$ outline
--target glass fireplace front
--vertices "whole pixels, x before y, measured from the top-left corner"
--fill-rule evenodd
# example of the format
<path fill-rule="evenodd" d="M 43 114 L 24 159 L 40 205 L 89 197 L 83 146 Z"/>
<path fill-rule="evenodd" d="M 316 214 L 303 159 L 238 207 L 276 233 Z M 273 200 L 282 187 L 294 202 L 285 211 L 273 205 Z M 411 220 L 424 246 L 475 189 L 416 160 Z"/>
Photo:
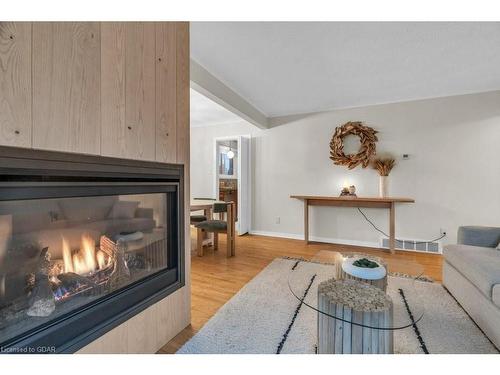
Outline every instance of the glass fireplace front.
<path fill-rule="evenodd" d="M 155 301 L 151 298 L 173 285 L 180 285 L 179 181 L 157 178 L 152 179 L 137 176 L 133 178 L 65 176 L 55 176 L 52 171 L 49 176 L 20 176 L 4 175 L 1 184 L 2 196 L 0 200 L 0 345 L 3 351 L 24 352 L 42 351 L 67 351 L 85 336 L 89 336 L 87 342 Z"/>

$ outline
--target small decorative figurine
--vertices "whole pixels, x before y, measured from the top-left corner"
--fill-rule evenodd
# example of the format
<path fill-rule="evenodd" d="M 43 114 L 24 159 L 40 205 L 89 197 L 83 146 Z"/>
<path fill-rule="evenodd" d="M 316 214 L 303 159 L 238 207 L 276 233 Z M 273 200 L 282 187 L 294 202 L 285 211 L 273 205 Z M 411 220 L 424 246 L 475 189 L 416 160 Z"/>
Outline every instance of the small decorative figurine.
<path fill-rule="evenodd" d="M 352 198 L 357 197 L 355 193 L 356 189 L 354 185 L 352 185 L 348 187 L 347 186 L 342 188 L 340 195 L 342 197 L 350 197 Z"/>
<path fill-rule="evenodd" d="M 347 187 L 343 187 L 341 191 L 340 196 L 348 196 L 349 194 L 349 189 Z"/>

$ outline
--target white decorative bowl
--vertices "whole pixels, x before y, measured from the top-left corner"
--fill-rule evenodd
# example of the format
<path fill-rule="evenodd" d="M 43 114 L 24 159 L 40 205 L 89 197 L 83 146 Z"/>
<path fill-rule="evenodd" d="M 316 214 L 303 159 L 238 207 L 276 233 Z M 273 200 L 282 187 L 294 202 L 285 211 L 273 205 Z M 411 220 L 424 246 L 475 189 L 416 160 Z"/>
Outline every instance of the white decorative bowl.
<path fill-rule="evenodd" d="M 378 280 L 384 278 L 386 275 L 386 271 L 385 267 L 376 262 L 379 266 L 375 268 L 364 268 L 353 265 L 355 261 L 363 258 L 346 258 L 342 263 L 342 270 L 346 273 L 352 276 L 363 279 L 368 280 Z"/>

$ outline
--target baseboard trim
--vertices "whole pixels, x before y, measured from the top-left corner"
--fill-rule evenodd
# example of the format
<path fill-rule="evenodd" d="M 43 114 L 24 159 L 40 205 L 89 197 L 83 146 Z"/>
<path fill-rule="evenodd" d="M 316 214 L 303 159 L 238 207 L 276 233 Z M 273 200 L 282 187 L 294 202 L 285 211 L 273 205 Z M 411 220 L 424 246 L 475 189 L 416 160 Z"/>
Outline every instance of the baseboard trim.
<path fill-rule="evenodd" d="M 309 239 L 314 242 L 319 242 L 337 244 L 358 246 L 365 247 L 370 247 L 380 249 L 380 244 L 377 242 L 364 241 L 345 239 L 334 238 L 326 237 L 310 236 Z M 250 229 L 249 234 L 262 236 L 284 238 L 302 240 L 305 238 L 302 234 L 287 233 L 267 231 L 251 230 Z"/>

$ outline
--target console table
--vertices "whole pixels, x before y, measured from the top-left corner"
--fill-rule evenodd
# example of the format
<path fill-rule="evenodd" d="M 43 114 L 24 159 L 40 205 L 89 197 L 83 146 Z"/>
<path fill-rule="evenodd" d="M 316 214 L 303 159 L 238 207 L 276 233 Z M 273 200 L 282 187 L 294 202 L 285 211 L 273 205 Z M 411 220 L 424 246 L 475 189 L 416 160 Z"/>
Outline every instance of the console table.
<path fill-rule="evenodd" d="M 400 198 L 388 197 L 384 198 L 354 197 L 313 196 L 297 195 L 291 195 L 290 198 L 298 199 L 304 201 L 304 239 L 308 244 L 309 240 L 309 206 L 326 206 L 370 208 L 378 208 L 389 209 L 390 213 L 389 218 L 389 248 L 392 255 L 395 251 L 395 205 L 398 203 L 414 203 L 414 200 L 410 198 Z"/>

